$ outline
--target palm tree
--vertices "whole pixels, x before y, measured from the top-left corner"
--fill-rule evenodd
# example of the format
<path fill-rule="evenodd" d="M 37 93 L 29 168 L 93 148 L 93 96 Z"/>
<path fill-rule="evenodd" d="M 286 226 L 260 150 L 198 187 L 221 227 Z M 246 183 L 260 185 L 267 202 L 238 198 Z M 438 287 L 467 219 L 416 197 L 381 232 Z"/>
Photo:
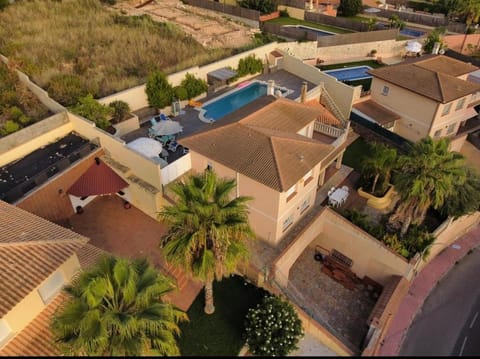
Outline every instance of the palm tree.
<path fill-rule="evenodd" d="M 70 299 L 56 311 L 51 324 L 52 331 L 61 351 L 68 355 L 122 356 L 155 355 L 180 355 L 175 336 L 179 334 L 178 322 L 188 319 L 186 314 L 172 305 L 163 301 L 161 297 L 174 289 L 172 282 L 163 276 L 144 259 L 138 259 L 131 261 L 110 256 L 105 256 L 90 270 L 81 273 L 72 283 L 64 289 Z"/>
<path fill-rule="evenodd" d="M 399 205 L 389 220 L 389 224 L 395 228 L 401 222 L 401 237 L 405 234 L 411 224 L 422 224 L 427 211 L 431 205 L 434 209 L 439 209 L 448 197 L 454 194 L 457 188 L 465 183 L 467 176 L 463 155 L 457 152 L 449 151 L 449 139 L 445 138 L 435 141 L 428 137 L 412 145 L 409 153 L 399 157 L 398 172 L 395 177 L 394 186 L 401 197 Z"/>
<path fill-rule="evenodd" d="M 158 216 L 170 226 L 168 231 L 162 239 L 162 245 L 167 261 L 184 268 L 186 272 L 203 281 L 205 286 L 205 311 L 208 315 L 214 312 L 212 283 L 214 278 L 218 280 L 235 271 L 237 264 L 247 259 L 249 253 L 246 240 L 255 236 L 248 222 L 248 214 L 246 202 L 252 198 L 243 196 L 237 197 L 231 200 L 232 192 L 236 185 L 234 180 L 217 178 L 213 170 L 207 170 L 202 174 L 191 174 L 185 181 L 174 184 L 171 189 L 179 198 L 174 205 L 164 207 Z"/>
<path fill-rule="evenodd" d="M 369 146 L 369 151 L 370 155 L 362 160 L 362 172 L 368 177 L 374 176 L 372 184 L 371 193 L 374 194 L 379 179 L 381 176 L 383 180 L 381 186 L 382 191 L 385 186 L 390 182 L 391 172 L 396 163 L 397 155 L 397 150 L 382 143 L 373 142 L 368 144 Z"/>

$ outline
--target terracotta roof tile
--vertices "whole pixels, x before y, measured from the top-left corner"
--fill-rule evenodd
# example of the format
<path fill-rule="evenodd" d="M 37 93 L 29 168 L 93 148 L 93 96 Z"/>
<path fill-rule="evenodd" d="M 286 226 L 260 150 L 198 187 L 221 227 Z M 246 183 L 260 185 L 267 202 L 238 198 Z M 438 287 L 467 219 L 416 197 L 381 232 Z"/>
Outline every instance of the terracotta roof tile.
<path fill-rule="evenodd" d="M 319 109 L 310 106 L 285 99 L 280 99 L 251 114 L 237 122 L 217 127 L 180 139 L 181 144 L 202 155 L 237 171 L 280 192 L 287 190 L 323 159 L 333 150 L 333 146 L 296 134 L 300 130 L 313 121 L 320 113 Z"/>
<path fill-rule="evenodd" d="M 0 356 L 56 356 L 61 354 L 54 344 L 51 332 L 49 327 L 51 319 L 56 310 L 69 297 L 62 291 L 50 302 L 40 314 L 19 333 L 13 338 L 0 351 Z M 89 244 L 84 244 L 76 253 L 82 268 L 87 268 L 94 264 L 101 256 L 109 253 Z"/>
<path fill-rule="evenodd" d="M 421 95 L 432 99 L 438 102 L 445 103 L 452 101 L 480 90 L 480 84 L 476 84 L 468 81 L 462 80 L 450 74 L 447 70 L 449 64 L 453 68 L 452 72 L 460 75 L 466 73 L 467 68 L 473 71 L 478 68 L 474 66 L 466 64 L 460 61 L 445 57 L 440 55 L 423 61 L 383 67 L 367 71 L 372 75 Z"/>

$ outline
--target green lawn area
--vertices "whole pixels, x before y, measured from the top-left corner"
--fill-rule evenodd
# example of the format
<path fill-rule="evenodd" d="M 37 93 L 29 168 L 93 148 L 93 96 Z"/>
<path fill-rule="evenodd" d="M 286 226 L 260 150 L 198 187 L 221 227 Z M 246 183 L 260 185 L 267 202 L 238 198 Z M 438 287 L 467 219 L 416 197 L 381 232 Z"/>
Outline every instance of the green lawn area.
<path fill-rule="evenodd" d="M 369 155 L 368 149 L 369 150 L 367 142 L 361 137 L 360 137 L 349 145 L 345 151 L 342 162 L 344 164 L 355 169 L 355 170 L 360 171 L 360 164 L 363 159 Z"/>
<path fill-rule="evenodd" d="M 179 348 L 182 356 L 237 356 L 244 343 L 243 337 L 244 329 L 244 320 L 249 308 L 254 307 L 259 303 L 267 292 L 260 288 L 246 282 L 240 276 L 233 276 L 224 279 L 220 282 L 214 282 L 213 289 L 215 312 L 210 315 L 204 314 L 204 290 L 201 291 L 188 311 L 189 322 L 180 324 L 181 336 L 178 341 Z"/>
<path fill-rule="evenodd" d="M 353 31 L 336 27 L 325 25 L 297 19 L 289 17 L 278 17 L 278 18 L 267 21 L 271 23 L 276 23 L 284 25 L 302 25 L 311 27 L 340 34 L 347 33 L 352 33 Z"/>

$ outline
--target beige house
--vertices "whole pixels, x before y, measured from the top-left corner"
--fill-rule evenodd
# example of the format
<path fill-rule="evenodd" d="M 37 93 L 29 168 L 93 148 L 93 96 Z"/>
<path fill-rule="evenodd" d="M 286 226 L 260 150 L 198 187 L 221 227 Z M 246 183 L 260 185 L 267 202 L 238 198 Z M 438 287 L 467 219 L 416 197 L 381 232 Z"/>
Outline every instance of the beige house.
<path fill-rule="evenodd" d="M 104 251 L 88 244 L 87 238 L 0 200 L 0 262 L 1 266 L 0 277 L 0 356 L 47 356 L 59 354 L 53 344 L 49 328 L 50 318 L 65 297 L 60 291 L 63 285 L 70 281 L 80 268 L 91 265 Z"/>
<path fill-rule="evenodd" d="M 447 137 L 457 140 L 456 147 L 460 148 L 468 133 L 464 130 L 464 126 L 469 118 L 478 123 L 477 113 L 473 107 L 477 99 L 480 89 L 480 84 L 467 81 L 468 75 L 479 68 L 440 54 L 412 62 L 405 62 L 401 64 L 374 69 L 369 71 L 372 76 L 371 96 L 363 98 L 353 106 L 353 112 L 368 120 L 373 121 L 407 139 L 415 142 L 426 136 L 434 138 Z"/>
<path fill-rule="evenodd" d="M 272 244 L 278 243 L 283 236 L 311 207 L 315 201 L 317 188 L 323 184 L 326 168 L 335 161 L 339 169 L 346 145 L 345 141 L 348 128 L 343 130 L 340 121 L 315 100 L 310 103 L 300 103 L 287 99 L 264 96 L 212 125 L 211 129 L 183 138 L 179 142 L 190 149 L 193 171 L 199 172 L 211 167 L 222 177 L 235 178 L 237 183 L 237 196 L 250 196 L 254 198 L 249 204 L 250 215 L 249 220 L 257 235 Z M 316 139 L 314 133 L 319 137 L 322 126 L 336 132 L 336 137 L 323 136 L 322 140 Z"/>

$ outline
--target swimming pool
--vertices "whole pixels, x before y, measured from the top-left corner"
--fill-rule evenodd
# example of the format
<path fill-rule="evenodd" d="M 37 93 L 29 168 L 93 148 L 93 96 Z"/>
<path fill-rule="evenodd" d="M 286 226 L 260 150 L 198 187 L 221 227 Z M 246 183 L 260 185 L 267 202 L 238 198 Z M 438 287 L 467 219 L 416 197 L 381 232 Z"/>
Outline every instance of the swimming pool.
<path fill-rule="evenodd" d="M 401 35 L 413 37 L 419 37 L 425 34 L 425 32 L 423 31 L 407 28 L 403 28 L 405 29 L 400 30 L 400 32 L 399 32 Z"/>
<path fill-rule="evenodd" d="M 356 67 L 345 68 L 322 71 L 336 78 L 341 81 L 350 81 L 354 80 L 367 79 L 373 77 L 366 72 L 371 69 L 373 69 L 369 66 L 358 66 Z"/>
<path fill-rule="evenodd" d="M 294 27 L 312 32 L 316 33 L 318 37 L 319 36 L 327 36 L 336 35 L 335 33 L 318 29 L 302 25 L 285 25 L 282 27 Z"/>
<path fill-rule="evenodd" d="M 215 121 L 255 100 L 259 97 L 267 94 L 267 84 L 259 81 L 253 81 L 252 83 L 233 90 L 204 104 L 199 110 L 200 112 L 200 119 L 205 122 Z M 286 96 L 292 92 L 288 89 L 275 87 L 275 92 L 279 89 L 283 96 Z"/>

